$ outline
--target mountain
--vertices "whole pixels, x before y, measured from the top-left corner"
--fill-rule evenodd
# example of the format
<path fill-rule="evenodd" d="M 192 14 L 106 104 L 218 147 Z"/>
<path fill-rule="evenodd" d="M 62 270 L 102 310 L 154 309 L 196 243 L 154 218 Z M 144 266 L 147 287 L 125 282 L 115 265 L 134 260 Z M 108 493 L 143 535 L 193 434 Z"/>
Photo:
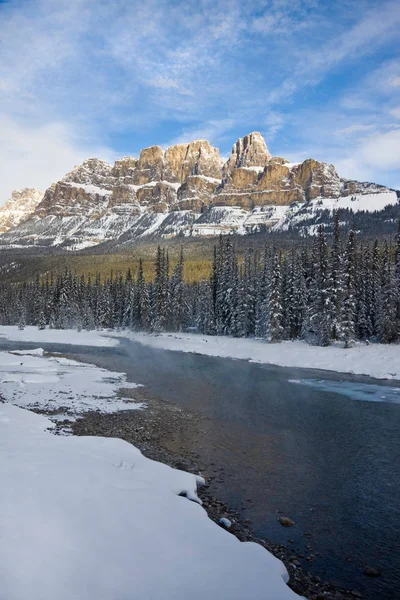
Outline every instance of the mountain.
<path fill-rule="evenodd" d="M 376 211 L 398 203 L 397 193 L 383 186 L 340 178 L 334 166 L 310 158 L 301 163 L 292 163 L 281 157 L 272 157 L 260 132 L 253 132 L 237 140 L 227 161 L 222 160 L 218 151 L 206 139 L 172 146 L 163 151 L 158 145 L 143 149 L 138 158 L 126 157 L 116 161 L 113 165 L 96 158 L 86 160 L 47 189 L 39 202 L 26 202 L 26 210 L 17 202 L 15 216 L 10 201 L 4 207 L 3 233 L 0 237 L 1 246 L 59 246 L 74 250 L 92 246 L 111 240 L 120 246 L 145 237 L 208 236 L 232 232 L 243 234 L 266 230 L 283 230 L 293 227 L 301 230 L 302 222 L 307 221 L 308 232 L 313 232 L 309 222 L 317 221 L 319 213 L 337 208 L 347 208 L 353 211 Z"/>
<path fill-rule="evenodd" d="M 13 191 L 10 199 L 3 204 L 0 208 L 0 234 L 18 225 L 30 217 L 41 201 L 44 193 L 33 188 L 23 188 L 25 189 Z"/>

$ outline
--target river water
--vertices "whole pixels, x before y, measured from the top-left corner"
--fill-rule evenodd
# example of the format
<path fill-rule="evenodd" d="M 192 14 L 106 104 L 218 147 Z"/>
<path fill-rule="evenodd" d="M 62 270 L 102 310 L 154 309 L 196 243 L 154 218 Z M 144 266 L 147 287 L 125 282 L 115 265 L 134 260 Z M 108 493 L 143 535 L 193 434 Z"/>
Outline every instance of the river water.
<path fill-rule="evenodd" d="M 129 380 L 141 384 L 152 397 L 171 402 L 200 415 L 205 424 L 200 436 L 193 437 L 190 430 L 176 432 L 174 439 L 164 441 L 173 449 L 182 448 L 196 455 L 207 476 L 211 477 L 210 491 L 251 522 L 258 536 L 289 545 L 304 555 L 304 566 L 312 573 L 339 586 L 360 591 L 365 599 L 400 598 L 399 542 L 400 538 L 400 383 L 312 370 L 294 369 L 150 348 L 127 340 L 121 340 L 120 346 L 112 348 L 77 347 L 46 344 L 42 346 L 112 370 L 127 373 Z M 377 568 L 383 573 L 381 577 L 372 580 L 363 574 L 365 565 Z M 34 345 L 0 341 L 0 349 L 34 347 Z M 295 527 L 283 528 L 277 520 L 280 515 L 295 520 Z M 315 557 L 306 562 L 311 553 Z"/>

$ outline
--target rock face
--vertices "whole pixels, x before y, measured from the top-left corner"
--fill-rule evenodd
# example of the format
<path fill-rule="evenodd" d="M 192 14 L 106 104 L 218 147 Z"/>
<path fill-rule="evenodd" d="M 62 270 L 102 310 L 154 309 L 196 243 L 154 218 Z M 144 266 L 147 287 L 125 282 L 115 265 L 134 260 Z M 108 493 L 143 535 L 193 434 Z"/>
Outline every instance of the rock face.
<path fill-rule="evenodd" d="M 343 200 L 345 207 L 357 195 L 357 205 L 364 195 L 380 195 L 395 203 L 395 193 L 374 184 L 362 184 L 356 181 L 340 179 L 333 166 L 310 158 L 301 163 L 290 163 L 282 157 L 272 157 L 261 134 L 253 132 L 237 140 L 226 163 L 222 163 L 218 150 L 205 139 L 172 146 L 164 151 L 159 145 L 142 149 L 138 158 L 128 156 L 117 160 L 113 166 L 97 158 L 87 159 L 46 190 L 44 196 L 35 190 L 15 191 L 9 202 L 0 209 L 0 232 L 10 232 L 2 235 L 1 244 L 15 244 L 64 245 L 76 249 L 110 240 L 157 235 L 167 237 L 175 235 L 211 235 L 230 232 L 246 233 L 277 227 L 282 223 L 292 223 L 297 219 L 296 212 L 306 205 L 313 214 L 315 209 L 314 201 L 330 208 Z"/>
<path fill-rule="evenodd" d="M 221 179 L 221 169 L 222 165 L 218 149 L 211 146 L 209 142 L 205 140 L 198 140 L 187 144 L 181 144 L 168 148 L 165 153 L 165 179 L 171 181 L 182 183 L 186 181 L 187 177 L 191 175 L 204 175 L 202 176 Z"/>
<path fill-rule="evenodd" d="M 241 206 L 247 209 L 252 209 L 256 206 L 281 205 L 288 205 L 293 202 L 306 202 L 318 197 L 335 198 L 341 196 L 341 183 L 334 166 L 319 162 L 313 159 L 309 159 L 300 164 L 291 164 L 280 158 L 275 159 L 270 158 L 265 167 L 257 166 L 235 168 L 229 174 L 229 169 L 224 170 L 227 174 L 215 202 L 219 205 Z"/>
<path fill-rule="evenodd" d="M 264 139 L 261 134 L 256 131 L 236 140 L 238 141 L 233 145 L 231 154 L 224 168 L 224 172 L 228 175 L 231 174 L 234 169 L 242 167 L 262 167 L 266 166 L 271 158 L 271 154 L 269 152 Z"/>
<path fill-rule="evenodd" d="M 0 233 L 3 233 L 16 226 L 31 216 L 43 197 L 43 192 L 40 191 L 33 188 L 25 188 L 21 190 L 16 190 L 12 192 L 11 198 L 0 207 Z"/>

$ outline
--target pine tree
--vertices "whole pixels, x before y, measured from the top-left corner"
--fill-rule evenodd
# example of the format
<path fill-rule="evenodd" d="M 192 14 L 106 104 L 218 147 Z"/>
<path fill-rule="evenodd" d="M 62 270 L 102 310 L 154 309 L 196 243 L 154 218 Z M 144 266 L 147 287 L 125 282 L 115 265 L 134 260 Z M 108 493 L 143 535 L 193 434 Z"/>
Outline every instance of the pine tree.
<path fill-rule="evenodd" d="M 162 332 L 166 330 L 169 306 L 168 307 L 169 285 L 169 261 L 164 249 L 163 251 L 159 245 L 157 252 L 155 267 L 155 276 L 153 289 L 152 308 L 152 329 L 156 332 Z"/>
<path fill-rule="evenodd" d="M 355 233 L 352 229 L 350 232 L 346 249 L 345 266 L 344 279 L 345 277 L 345 294 L 343 306 L 343 318 L 342 322 L 343 330 L 343 337 L 346 347 L 350 346 L 354 343 L 355 333 L 355 320 L 356 312 L 355 289 L 356 249 Z"/>
<path fill-rule="evenodd" d="M 180 256 L 179 260 L 174 269 L 170 282 L 170 292 L 169 296 L 170 300 L 170 328 L 174 331 L 182 331 L 186 329 L 188 317 L 188 308 L 186 304 L 185 287 L 183 276 L 184 263 L 183 248 L 181 248 Z"/>
<path fill-rule="evenodd" d="M 232 328 L 232 334 L 241 337 L 247 337 L 254 332 L 255 310 L 255 293 L 252 269 L 251 250 L 247 249 L 245 256 L 243 265 L 237 286 L 237 299 L 236 312 L 234 318 L 234 324 Z"/>
<path fill-rule="evenodd" d="M 330 320 L 331 330 L 330 337 L 334 340 L 339 340 L 341 332 L 341 309 L 344 291 L 343 286 L 342 259 L 339 213 L 336 210 L 333 215 L 333 241 L 330 261 L 331 265 L 329 283 L 329 292 Z"/>
<path fill-rule="evenodd" d="M 311 282 L 310 285 L 310 291 L 311 303 L 309 307 L 305 327 L 304 335 L 312 341 L 322 346 L 327 346 L 330 342 L 331 330 L 330 317 L 332 312 L 330 303 L 328 273 L 328 249 L 324 225 L 318 227 L 318 235 L 314 243 L 313 252 L 313 267 L 310 273 Z"/>
<path fill-rule="evenodd" d="M 268 293 L 268 318 L 267 333 L 268 337 L 271 342 L 278 342 L 282 340 L 284 332 L 282 324 L 283 316 L 281 289 L 281 267 L 278 254 L 275 250 L 273 258 L 273 263 Z"/>
<path fill-rule="evenodd" d="M 370 316 L 370 308 L 368 295 L 370 286 L 369 281 L 367 264 L 368 266 L 369 255 L 366 248 L 361 246 L 357 261 L 356 280 L 356 299 L 356 329 L 357 337 L 363 340 L 368 340 L 372 335 L 372 322 Z"/>
<path fill-rule="evenodd" d="M 392 269 L 389 248 L 386 240 L 384 246 L 381 263 L 381 285 L 378 304 L 379 309 L 377 317 L 377 326 L 378 340 L 383 343 L 387 343 L 396 342 L 398 330 L 396 319 L 397 307 L 397 300 L 395 280 L 392 276 Z"/>

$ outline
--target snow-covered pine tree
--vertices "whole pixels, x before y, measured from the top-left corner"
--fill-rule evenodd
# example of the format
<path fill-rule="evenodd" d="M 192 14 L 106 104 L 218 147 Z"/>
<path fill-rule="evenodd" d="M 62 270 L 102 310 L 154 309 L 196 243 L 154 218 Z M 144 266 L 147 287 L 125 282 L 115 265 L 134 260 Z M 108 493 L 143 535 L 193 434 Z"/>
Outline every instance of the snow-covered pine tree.
<path fill-rule="evenodd" d="M 170 319 L 169 328 L 173 331 L 183 331 L 186 329 L 188 320 L 188 309 L 186 301 L 185 286 L 183 276 L 184 262 L 183 249 L 181 246 L 180 256 L 170 280 L 170 291 L 169 295 L 170 299 Z"/>
<path fill-rule="evenodd" d="M 344 276 L 344 298 L 342 316 L 342 335 L 346 347 L 350 346 L 354 343 L 355 335 L 356 302 L 355 295 L 355 281 L 356 259 L 356 244 L 355 233 L 352 229 L 349 233 L 348 241 L 346 249 Z"/>
<path fill-rule="evenodd" d="M 357 267 L 355 275 L 356 279 L 356 283 L 355 287 L 356 291 L 356 333 L 359 338 L 363 340 L 368 340 L 372 335 L 372 323 L 370 315 L 369 293 L 370 285 L 368 274 L 368 267 L 370 256 L 367 249 L 364 245 L 361 245 L 358 254 Z"/>
<path fill-rule="evenodd" d="M 245 254 L 244 261 L 237 286 L 237 303 L 236 310 L 232 327 L 232 335 L 239 337 L 247 337 L 254 332 L 255 308 L 255 296 L 252 255 L 250 248 L 248 248 Z"/>
<path fill-rule="evenodd" d="M 267 336 L 270 342 L 280 342 L 283 338 L 284 332 L 282 323 L 283 319 L 282 294 L 281 266 L 278 252 L 274 249 L 272 268 L 268 292 L 268 315 Z"/>
<path fill-rule="evenodd" d="M 264 338 L 267 336 L 268 314 L 268 291 L 271 268 L 271 251 L 270 247 L 266 245 L 264 248 L 263 256 L 261 265 L 258 268 L 258 286 L 256 287 L 255 318 L 255 338 Z"/>
<path fill-rule="evenodd" d="M 343 287 L 342 252 L 342 246 L 340 232 L 340 224 L 338 211 L 334 211 L 333 218 L 333 237 L 331 254 L 330 259 L 329 292 L 330 322 L 331 331 L 330 335 L 331 339 L 336 340 L 340 339 L 341 329 L 341 311 L 344 292 Z"/>
<path fill-rule="evenodd" d="M 324 346 L 329 345 L 331 332 L 330 319 L 331 311 L 329 291 L 328 264 L 328 248 L 324 226 L 320 225 L 318 229 L 318 234 L 313 246 L 313 257 L 311 274 L 310 293 L 310 303 L 303 333 L 307 339 L 319 345 Z"/>
<path fill-rule="evenodd" d="M 237 258 L 233 244 L 229 236 L 227 236 L 225 241 L 220 241 L 217 272 L 217 279 L 218 283 L 217 288 L 216 311 L 216 327 L 218 335 L 229 335 L 234 328 L 234 318 L 237 308 L 238 269 Z"/>
<path fill-rule="evenodd" d="M 377 317 L 377 326 L 378 340 L 383 343 L 390 343 L 395 342 L 397 338 L 398 330 L 396 319 L 397 313 L 397 294 L 395 278 L 392 275 L 392 267 L 389 246 L 385 239 L 381 262 L 381 285 L 378 304 L 379 309 Z"/>
<path fill-rule="evenodd" d="M 159 245 L 157 252 L 155 267 L 155 276 L 153 289 L 152 308 L 152 329 L 156 332 L 162 332 L 166 330 L 169 306 L 168 305 L 168 300 L 169 292 L 168 288 L 169 280 L 169 261 L 164 249 L 163 251 Z"/>

